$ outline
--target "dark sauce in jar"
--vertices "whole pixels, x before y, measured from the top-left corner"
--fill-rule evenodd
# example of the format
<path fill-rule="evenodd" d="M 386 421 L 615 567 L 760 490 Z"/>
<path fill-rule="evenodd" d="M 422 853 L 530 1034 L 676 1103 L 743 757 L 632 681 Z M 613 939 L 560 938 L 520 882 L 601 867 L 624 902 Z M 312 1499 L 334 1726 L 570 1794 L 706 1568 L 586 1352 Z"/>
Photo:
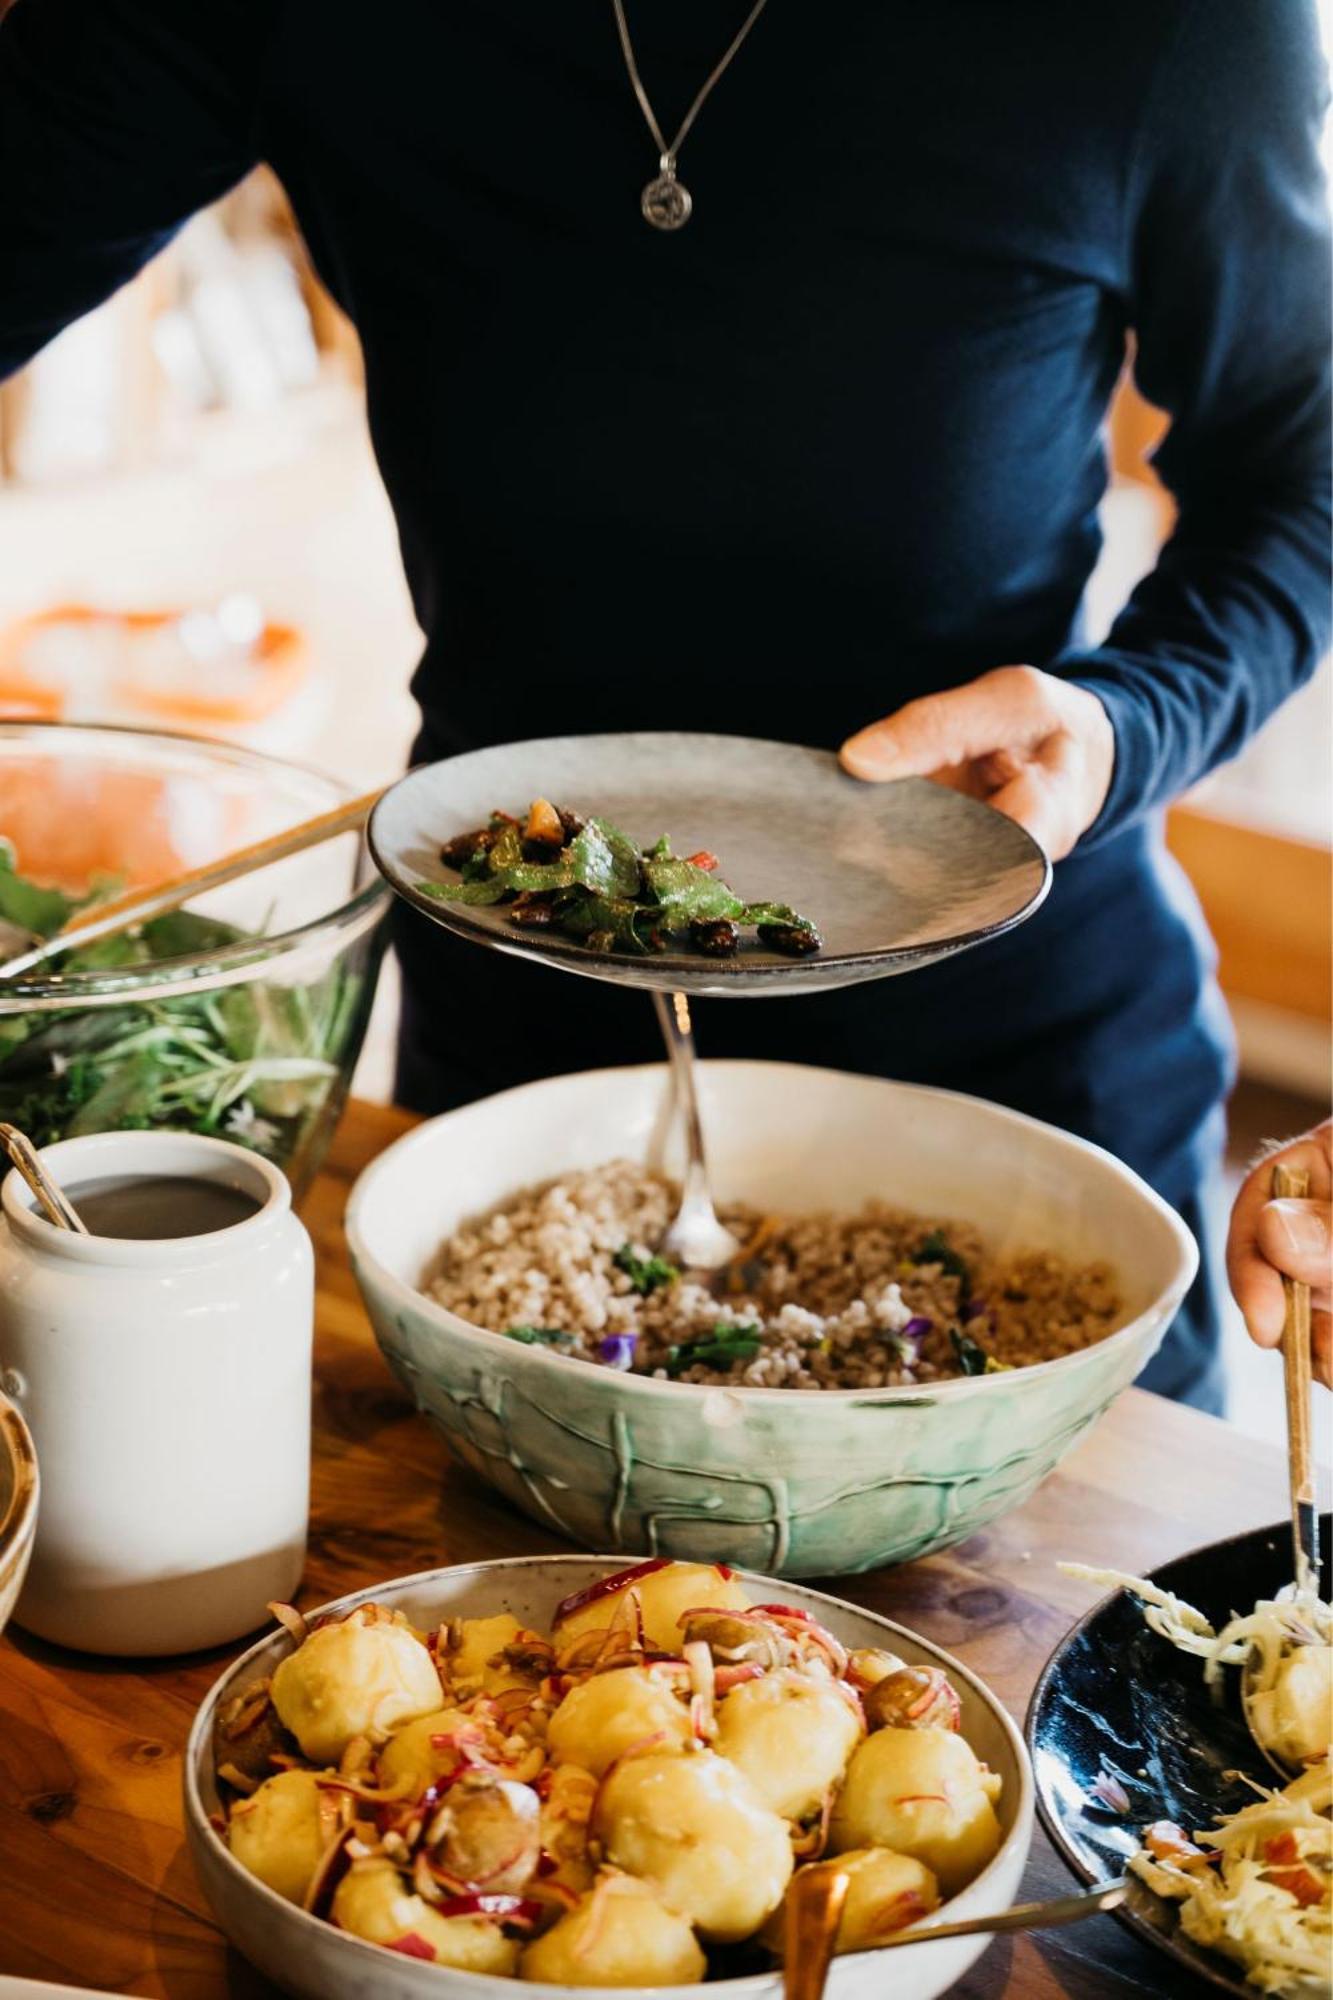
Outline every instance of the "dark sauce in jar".
<path fill-rule="evenodd" d="M 246 1221 L 258 1213 L 263 1204 L 251 1194 L 225 1182 L 190 1176 L 108 1176 L 66 1189 L 69 1200 L 92 1235 L 131 1240 L 162 1240 L 216 1233 Z"/>

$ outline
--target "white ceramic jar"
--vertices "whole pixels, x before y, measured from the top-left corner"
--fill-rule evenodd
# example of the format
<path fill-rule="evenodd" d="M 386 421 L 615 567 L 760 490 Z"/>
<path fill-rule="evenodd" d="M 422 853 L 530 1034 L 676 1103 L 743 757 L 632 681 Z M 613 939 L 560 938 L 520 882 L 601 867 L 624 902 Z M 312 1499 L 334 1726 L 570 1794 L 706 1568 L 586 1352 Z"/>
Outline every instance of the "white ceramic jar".
<path fill-rule="evenodd" d="M 212 1233 L 144 1240 L 72 1234 L 45 1221 L 17 1172 L 0 1189 L 0 1387 L 20 1406 L 35 1439 L 42 1488 L 35 1546 L 14 1622 L 44 1638 L 97 1653 L 162 1655 L 229 1642 L 263 1623 L 267 1602 L 292 1596 L 304 1563 L 309 1490 L 313 1253 L 282 1172 L 254 1153 L 206 1136 L 128 1131 L 69 1139 L 45 1149 L 42 1158 L 66 1191 L 109 1178 L 168 1176 L 219 1181 L 254 1200 L 253 1213 Z"/>

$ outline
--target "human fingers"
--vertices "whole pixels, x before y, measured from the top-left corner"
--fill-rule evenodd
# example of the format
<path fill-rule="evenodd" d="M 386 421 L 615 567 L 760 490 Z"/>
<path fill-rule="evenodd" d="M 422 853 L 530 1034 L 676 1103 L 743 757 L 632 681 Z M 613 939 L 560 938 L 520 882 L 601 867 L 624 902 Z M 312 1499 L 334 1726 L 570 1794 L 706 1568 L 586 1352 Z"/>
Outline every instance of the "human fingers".
<path fill-rule="evenodd" d="M 924 776 L 998 752 L 1034 746 L 1059 725 L 1047 685 L 1052 678 L 1029 666 L 999 667 L 962 686 L 914 700 L 848 738 L 840 753 L 845 768 L 853 775 L 873 783 L 913 775 Z"/>

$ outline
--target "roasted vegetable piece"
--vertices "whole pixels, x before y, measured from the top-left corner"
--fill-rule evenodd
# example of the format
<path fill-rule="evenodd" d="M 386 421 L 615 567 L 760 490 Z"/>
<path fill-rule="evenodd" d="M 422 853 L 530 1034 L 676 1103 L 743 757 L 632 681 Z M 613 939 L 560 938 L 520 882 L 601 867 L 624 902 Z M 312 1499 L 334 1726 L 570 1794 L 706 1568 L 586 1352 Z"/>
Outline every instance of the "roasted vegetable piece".
<path fill-rule="evenodd" d="M 234 1698 L 218 1711 L 214 1725 L 214 1758 L 216 1767 L 230 1766 L 247 1778 L 260 1782 L 272 1772 L 274 1755 L 290 1755 L 298 1751 L 295 1739 L 283 1726 L 268 1696 L 267 1683 L 259 1683 Z"/>
<path fill-rule="evenodd" d="M 739 949 L 741 934 L 736 924 L 727 917 L 707 921 L 696 919 L 690 924 L 690 940 L 695 949 L 707 956 L 718 957 L 732 957 Z"/>
<path fill-rule="evenodd" d="M 559 812 L 547 799 L 540 798 L 533 801 L 529 809 L 524 829 L 525 842 L 534 843 L 558 851 L 565 843 L 565 832 Z"/>
<path fill-rule="evenodd" d="M 432 1857 L 454 1878 L 471 1888 L 499 1893 L 518 1893 L 527 1886 L 537 1869 L 541 1847 L 538 1796 L 529 1786 L 497 1778 L 492 1773 L 480 1770 L 466 1773 L 450 1788 L 429 1829 Z"/>
<path fill-rule="evenodd" d="M 942 1669 L 903 1666 L 889 1673 L 864 1692 L 862 1702 L 869 1728 L 918 1728 L 937 1727 L 957 1731 L 960 1720 L 960 1704 L 956 1693 Z"/>

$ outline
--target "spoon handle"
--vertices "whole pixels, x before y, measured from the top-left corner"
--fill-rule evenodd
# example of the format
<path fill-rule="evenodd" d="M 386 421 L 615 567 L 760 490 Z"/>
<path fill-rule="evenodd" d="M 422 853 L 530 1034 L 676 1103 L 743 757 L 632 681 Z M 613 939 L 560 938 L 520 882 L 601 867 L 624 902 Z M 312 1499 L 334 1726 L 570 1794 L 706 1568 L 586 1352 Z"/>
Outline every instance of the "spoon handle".
<path fill-rule="evenodd" d="M 1017 1905 L 999 1912 L 968 1919 L 914 1927 L 880 1937 L 870 1950 L 927 1942 L 931 1940 L 985 1934 L 994 1934 L 1058 1927 L 1118 1908 L 1124 1901 L 1129 1888 L 1128 1878 L 1120 1877 L 1100 1885 L 1095 1890 L 1049 1900 Z"/>
<path fill-rule="evenodd" d="M 850 1883 L 849 1875 L 834 1863 L 798 1871 L 788 1892 L 784 1949 L 784 2000 L 821 2000 Z"/>
<path fill-rule="evenodd" d="M 70 949 L 131 928 L 258 869 L 365 825 L 380 794 L 373 791 L 246 846 L 209 863 L 152 886 L 136 888 L 74 914 L 59 933 L 42 940 L 0 964 L 0 979 L 11 979 Z"/>
<path fill-rule="evenodd" d="M 670 1056 L 678 1107 L 684 1127 L 686 1142 L 686 1165 L 682 1180 L 682 1205 L 701 1196 L 708 1198 L 708 1182 L 701 1117 L 698 1103 L 691 1017 L 685 993 L 654 991 L 653 1000 Z"/>
<path fill-rule="evenodd" d="M 16 1127 L 0 1121 L 0 1145 L 17 1171 L 36 1197 L 48 1220 L 55 1226 L 75 1233 L 88 1234 L 87 1226 L 68 1201 L 62 1190 L 46 1170 L 28 1138 Z"/>
<path fill-rule="evenodd" d="M 1281 1345 L 1283 1359 L 1288 1437 L 1288 1462 L 1294 1549 L 1294 1576 L 1298 1588 L 1316 1584 L 1320 1567 L 1315 1484 L 1311 1438 L 1311 1293 L 1308 1285 L 1283 1276 L 1285 1314 Z M 1307 1171 L 1278 1165 L 1273 1168 L 1272 1194 L 1275 1199 L 1309 1197 L 1310 1177 Z"/>

